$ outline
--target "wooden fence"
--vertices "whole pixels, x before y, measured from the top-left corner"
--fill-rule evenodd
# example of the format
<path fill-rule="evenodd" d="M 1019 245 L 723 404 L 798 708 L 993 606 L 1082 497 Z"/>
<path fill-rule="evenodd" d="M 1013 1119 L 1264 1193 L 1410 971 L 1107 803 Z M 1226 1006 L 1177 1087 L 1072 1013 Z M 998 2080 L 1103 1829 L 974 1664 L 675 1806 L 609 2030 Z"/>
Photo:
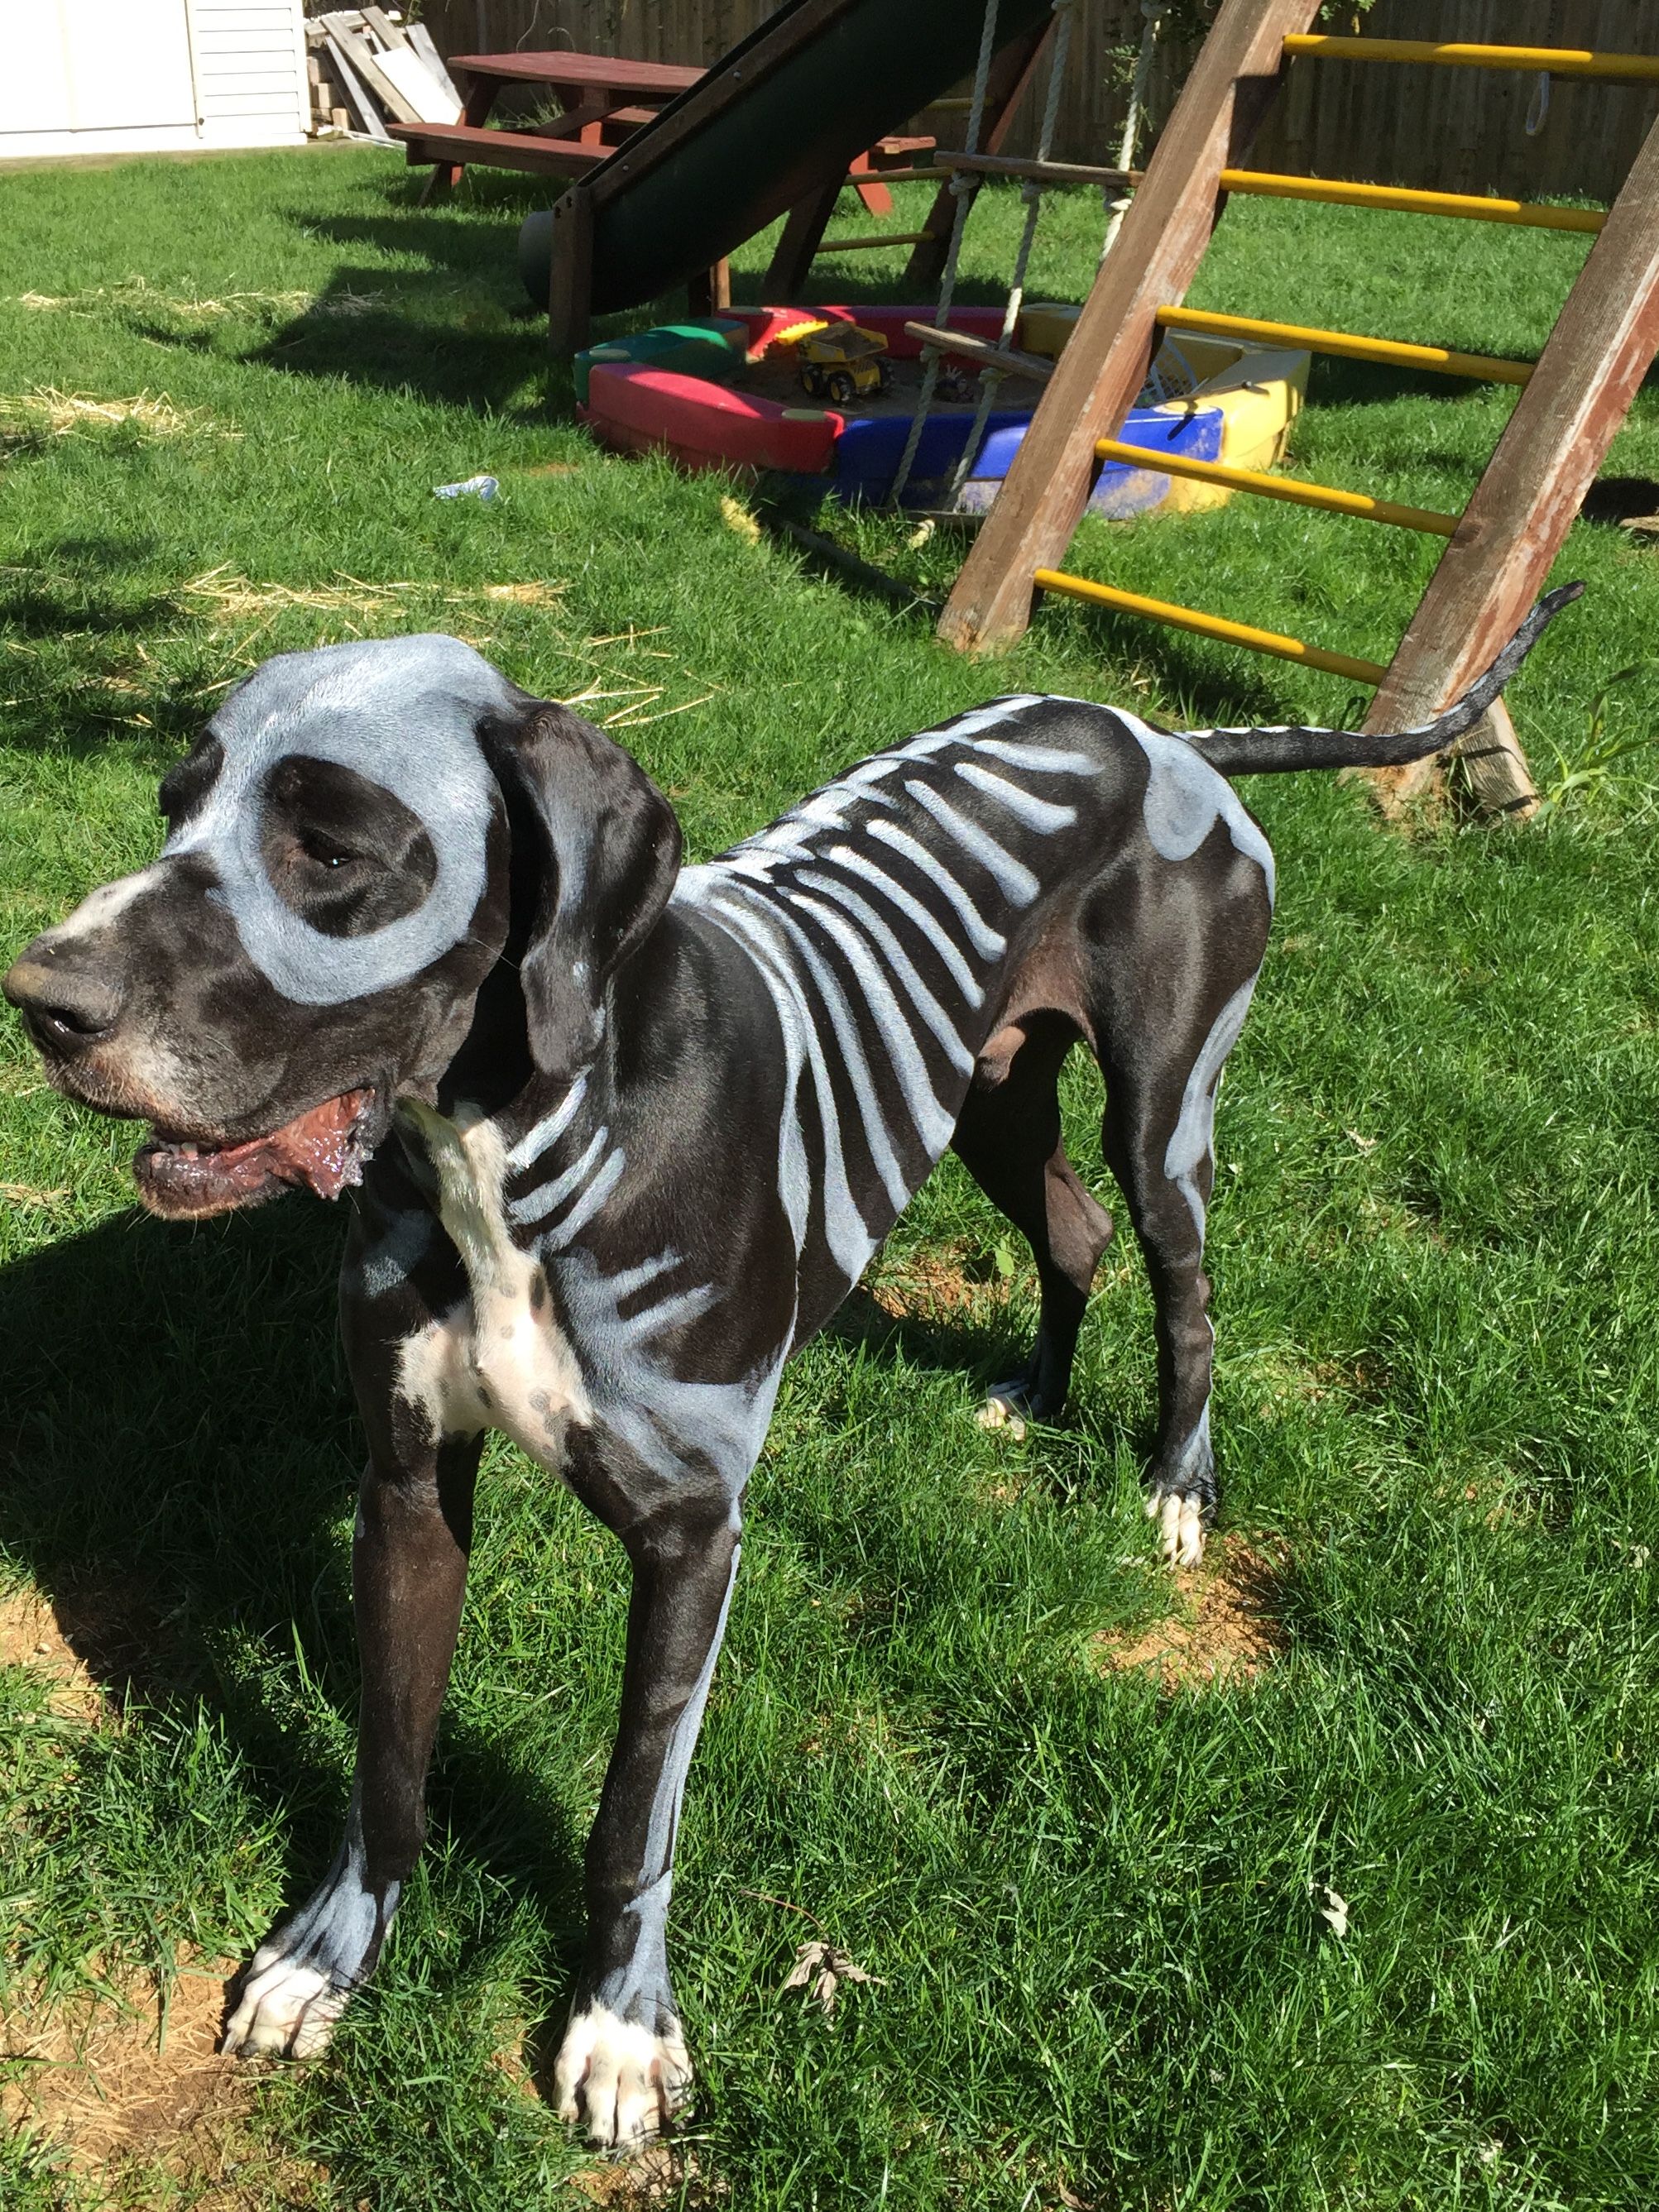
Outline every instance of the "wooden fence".
<path fill-rule="evenodd" d="M 1252 160 L 1298 172 L 1528 198 L 1559 194 L 1611 198 L 1659 111 L 1659 92 L 1560 80 L 1550 86 L 1547 114 L 1526 130 L 1538 82 L 1532 76 L 1372 64 L 1301 62 Z M 772 12 L 770 0 L 424 0 L 423 17 L 443 52 L 565 48 L 706 65 Z M 1378 0 L 1358 24 L 1367 35 L 1580 46 L 1659 55 L 1659 0 Z M 1080 0 L 1054 153 L 1063 160 L 1108 160 L 1121 128 L 1128 69 L 1142 26 L 1139 0 Z M 1154 124 L 1167 113 L 1193 52 L 1174 42 L 1160 49 L 1150 102 Z M 916 122 L 947 144 L 962 143 L 960 111 L 931 112 Z M 1010 151 L 1030 151 L 1036 128 L 1034 94 Z"/>

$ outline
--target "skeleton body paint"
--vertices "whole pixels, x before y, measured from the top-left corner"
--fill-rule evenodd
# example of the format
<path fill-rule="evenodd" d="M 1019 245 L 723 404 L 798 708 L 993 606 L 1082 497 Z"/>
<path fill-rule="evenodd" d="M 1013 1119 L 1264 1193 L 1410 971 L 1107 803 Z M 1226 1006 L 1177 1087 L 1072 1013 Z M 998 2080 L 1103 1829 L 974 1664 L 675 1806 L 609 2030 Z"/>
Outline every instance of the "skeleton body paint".
<path fill-rule="evenodd" d="M 499 1428 L 600 1516 L 626 1549 L 635 1583 L 617 1740 L 586 1852 L 589 1949 L 555 2072 L 560 2107 L 608 2144 L 665 2124 L 690 2077 L 665 1947 L 676 1831 L 736 1585 L 743 1500 L 787 1358 L 823 1324 L 947 1146 L 1031 1243 L 1042 1291 L 1040 1329 L 1028 1367 L 991 1394 L 994 1424 L 1057 1416 L 1109 1216 L 1065 1154 L 1055 1083 L 1079 1042 L 1104 1075 L 1102 1146 L 1147 1262 L 1157 1332 L 1160 1414 L 1147 1487 L 1166 1557 L 1195 1559 L 1215 1498 L 1209 1414 L 1212 1342 L 1203 1266 L 1217 1085 L 1249 1006 L 1272 913 L 1272 854 L 1217 767 L 1283 769 L 1419 757 L 1477 720 L 1563 595 L 1555 595 L 1477 687 L 1436 724 L 1392 739 L 1290 729 L 1169 738 L 1110 709 L 1061 698 L 1005 698 L 866 761 L 718 860 L 682 871 L 672 811 L 625 753 L 567 711 L 527 696 L 457 641 L 420 637 L 283 657 L 251 678 L 162 788 L 171 830 L 161 858 L 34 941 L 5 979 L 59 1085 L 87 1103 L 154 1123 L 136 1167 L 155 1211 L 206 1214 L 301 1183 L 331 1197 L 361 1177 L 341 1288 L 343 1335 L 369 1446 L 354 1544 L 354 1602 L 364 1674 L 357 1767 L 344 1843 L 324 1883 L 254 1955 L 229 2027 L 232 2048 L 314 2050 L 374 1961 L 422 1844 L 425 1776 L 461 1612 L 481 1437 Z"/>
<path fill-rule="evenodd" d="M 169 836 L 162 856 L 201 855 L 218 878 L 213 896 L 228 910 L 248 957 L 284 997 L 301 1006 L 336 1005 L 409 981 L 464 936 L 483 891 L 494 783 L 475 736 L 480 714 L 511 712 L 512 688 L 472 649 L 445 635 L 347 644 L 276 657 L 234 694 L 208 726 L 222 750 L 223 763 L 204 804 Z M 281 896 L 262 850 L 266 786 L 276 764 L 293 758 L 333 763 L 389 792 L 419 819 L 437 850 L 437 878 L 416 911 L 364 936 L 341 937 L 314 926 Z M 412 717 L 422 732 L 418 748 L 404 737 Z"/>

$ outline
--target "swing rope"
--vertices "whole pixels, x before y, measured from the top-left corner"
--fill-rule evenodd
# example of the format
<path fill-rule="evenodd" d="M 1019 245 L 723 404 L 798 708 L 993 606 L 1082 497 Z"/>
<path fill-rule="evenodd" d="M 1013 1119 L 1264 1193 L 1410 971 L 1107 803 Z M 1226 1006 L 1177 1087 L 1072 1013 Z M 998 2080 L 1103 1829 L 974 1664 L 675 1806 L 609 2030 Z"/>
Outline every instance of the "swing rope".
<path fill-rule="evenodd" d="M 1074 0 L 1053 0 L 1055 33 L 1036 160 L 1045 163 L 1050 159 L 1074 15 Z M 1043 186 L 1037 179 L 1026 179 L 1021 190 L 1026 214 L 998 344 L 1006 351 L 1011 344 L 1023 305 L 1025 281 L 1040 214 Z M 954 502 L 978 453 L 1005 373 L 994 364 L 980 371 L 981 394 L 973 425 L 952 477 L 947 504 Z"/>
<path fill-rule="evenodd" d="M 1156 44 L 1169 0 L 1142 0 L 1143 33 L 1135 67 L 1116 164 L 1121 170 L 1132 168 L 1144 116 Z M 1127 194 L 1114 201 L 1107 198 L 1103 189 L 1109 219 L 1101 255 L 1103 262 L 1115 240 L 1131 200 Z"/>
<path fill-rule="evenodd" d="M 975 180 L 963 171 L 953 172 L 950 186 L 954 200 L 951 234 L 939 290 L 939 320 L 943 326 L 951 311 L 969 198 L 975 188 Z M 926 349 L 926 363 L 917 407 L 888 498 L 896 505 L 908 479 L 937 386 L 940 355 L 938 348 Z M 977 153 L 994 46 L 999 0 L 988 0 L 967 127 L 965 153 Z"/>

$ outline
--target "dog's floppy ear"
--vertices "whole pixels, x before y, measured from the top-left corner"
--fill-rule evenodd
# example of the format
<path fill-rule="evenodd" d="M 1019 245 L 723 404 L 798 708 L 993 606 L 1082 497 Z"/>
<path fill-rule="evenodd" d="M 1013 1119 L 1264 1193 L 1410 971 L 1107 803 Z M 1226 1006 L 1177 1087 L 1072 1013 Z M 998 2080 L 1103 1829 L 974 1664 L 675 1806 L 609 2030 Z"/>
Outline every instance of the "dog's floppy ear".
<path fill-rule="evenodd" d="M 527 809 L 539 848 L 527 871 L 515 838 L 514 880 L 531 884 L 529 931 L 520 964 L 530 1047 L 538 1068 L 566 1078 L 592 1058 L 600 1034 L 605 994 L 610 981 L 643 941 L 663 912 L 678 873 L 682 845 L 679 826 L 668 801 L 630 756 L 592 726 L 559 705 L 532 702 L 517 723 L 495 722 L 485 732 L 486 750 L 519 825 Z"/>

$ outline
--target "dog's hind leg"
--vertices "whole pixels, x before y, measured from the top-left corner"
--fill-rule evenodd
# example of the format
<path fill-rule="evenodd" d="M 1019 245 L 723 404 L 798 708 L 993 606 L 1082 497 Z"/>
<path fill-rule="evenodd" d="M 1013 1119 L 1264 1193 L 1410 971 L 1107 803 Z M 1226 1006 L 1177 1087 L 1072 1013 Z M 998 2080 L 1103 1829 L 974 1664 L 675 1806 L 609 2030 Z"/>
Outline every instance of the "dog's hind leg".
<path fill-rule="evenodd" d="M 1073 1022 L 1055 1012 L 1029 1016 L 1000 1042 L 1012 1042 L 1012 1056 L 986 1059 L 963 1105 L 951 1145 L 984 1193 L 1024 1235 L 1033 1251 L 1041 1291 L 1040 1325 L 1031 1358 L 1018 1374 L 992 1387 L 980 1418 L 983 1425 L 1023 1431 L 1024 1420 L 1057 1419 L 1065 1401 L 1078 1335 L 1098 1261 L 1113 1233 L 1111 1217 L 1084 1186 L 1064 1151 L 1056 1086 L 1059 1071 L 1079 1032 Z"/>
<path fill-rule="evenodd" d="M 1208 1424 L 1214 1336 L 1206 1314 L 1211 1286 L 1203 1267 L 1206 1215 L 1213 1183 L 1213 1118 L 1221 1070 L 1244 1022 L 1266 940 L 1266 899 L 1204 908 L 1181 900 L 1136 942 L 1115 945 L 1102 983 L 1097 1019 L 1108 1096 L 1102 1131 L 1105 1157 L 1125 1197 L 1146 1261 L 1154 1306 L 1159 1399 L 1157 1440 L 1147 1481 L 1149 1515 L 1158 1521 L 1164 1556 L 1173 1565 L 1199 1560 L 1218 1496 Z M 1145 1017 L 1151 1005 L 1160 1006 L 1158 1022 Z"/>

